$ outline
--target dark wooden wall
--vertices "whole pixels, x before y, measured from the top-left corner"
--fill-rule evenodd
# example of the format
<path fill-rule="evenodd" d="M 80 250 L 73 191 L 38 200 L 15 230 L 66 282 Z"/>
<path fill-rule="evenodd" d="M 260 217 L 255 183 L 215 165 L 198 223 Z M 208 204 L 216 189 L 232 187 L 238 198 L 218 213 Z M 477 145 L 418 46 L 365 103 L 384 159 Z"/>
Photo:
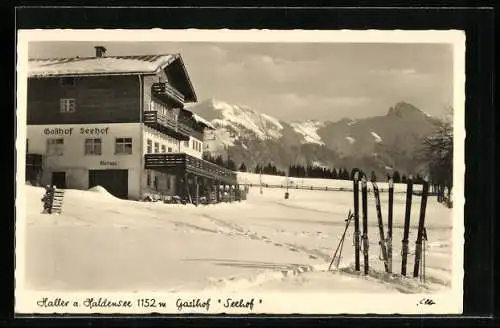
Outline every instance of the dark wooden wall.
<path fill-rule="evenodd" d="M 138 75 L 129 75 L 127 76 L 107 76 L 75 77 L 75 86 L 64 86 L 60 84 L 60 79 L 56 77 L 46 78 L 32 78 L 28 79 L 27 102 L 27 124 L 74 124 L 97 123 L 125 123 L 140 122 L 140 85 Z M 76 111 L 72 113 L 60 113 L 60 98 L 76 98 Z"/>

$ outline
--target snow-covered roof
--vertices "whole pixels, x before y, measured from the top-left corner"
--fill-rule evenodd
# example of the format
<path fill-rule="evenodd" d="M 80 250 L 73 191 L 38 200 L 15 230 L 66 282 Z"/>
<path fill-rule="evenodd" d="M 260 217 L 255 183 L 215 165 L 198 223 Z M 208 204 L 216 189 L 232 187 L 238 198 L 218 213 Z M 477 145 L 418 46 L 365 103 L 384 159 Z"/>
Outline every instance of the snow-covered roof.
<path fill-rule="evenodd" d="M 194 113 L 193 112 L 192 116 L 195 121 L 203 124 L 209 128 L 214 130 L 216 129 L 214 125 L 212 123 L 198 115 Z"/>
<path fill-rule="evenodd" d="M 28 77 L 35 77 L 56 76 L 87 75 L 114 74 L 154 74 L 181 56 L 178 54 L 162 54 L 158 55 L 115 56 L 95 57 L 84 57 L 62 58 L 40 59 L 30 59 L 28 63 Z"/>

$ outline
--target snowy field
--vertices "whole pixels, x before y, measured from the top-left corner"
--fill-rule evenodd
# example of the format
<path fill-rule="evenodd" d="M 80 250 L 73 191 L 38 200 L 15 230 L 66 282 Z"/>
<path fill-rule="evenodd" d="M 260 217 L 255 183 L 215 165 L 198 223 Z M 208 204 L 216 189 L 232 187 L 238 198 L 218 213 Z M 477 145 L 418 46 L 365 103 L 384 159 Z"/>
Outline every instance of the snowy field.
<path fill-rule="evenodd" d="M 383 264 L 379 259 L 378 232 L 373 194 L 369 194 L 369 216 L 370 272 L 368 276 L 353 271 L 353 221 L 348 229 L 339 268 L 329 272 L 328 265 L 345 227 L 345 219 L 352 206 L 352 192 L 290 190 L 290 199 L 284 200 L 284 190 L 264 188 L 262 196 L 257 188 L 251 188 L 246 202 L 200 206 L 154 203 L 118 200 L 99 187 L 89 191 L 67 190 L 62 215 L 41 214 L 43 188 L 25 186 L 27 213 L 25 224 L 25 282 L 27 289 L 43 291 L 84 291 L 101 290 L 131 292 L 144 291 L 172 292 L 189 291 L 221 291 L 236 292 L 269 291 L 312 292 L 329 290 L 347 292 L 353 291 L 372 292 L 416 293 L 441 291 L 450 288 L 452 273 L 451 233 L 452 221 L 451 210 L 437 203 L 434 196 L 429 198 L 427 212 L 426 282 L 422 283 L 412 277 L 417 223 L 421 197 L 413 197 L 408 264 L 408 278 L 384 273 Z M 394 205 L 394 272 L 400 273 L 400 257 L 405 194 L 396 194 Z M 387 219 L 387 194 L 382 192 L 382 208 L 385 224 Z"/>

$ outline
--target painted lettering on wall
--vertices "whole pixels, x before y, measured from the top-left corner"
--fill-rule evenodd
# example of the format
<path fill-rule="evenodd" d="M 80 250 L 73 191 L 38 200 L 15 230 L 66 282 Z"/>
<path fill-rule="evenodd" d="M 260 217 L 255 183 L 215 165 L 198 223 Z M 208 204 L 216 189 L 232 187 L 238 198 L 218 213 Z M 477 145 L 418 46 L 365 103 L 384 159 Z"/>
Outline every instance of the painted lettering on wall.
<path fill-rule="evenodd" d="M 45 128 L 42 132 L 46 135 L 72 135 L 73 131 L 73 128 Z"/>
<path fill-rule="evenodd" d="M 100 165 L 107 166 L 116 166 L 119 164 L 115 161 L 105 161 L 101 160 L 100 163 Z"/>
<path fill-rule="evenodd" d="M 59 135 L 70 136 L 73 134 L 74 128 L 46 128 L 42 131 L 44 135 Z M 79 130 L 79 134 L 82 135 L 107 135 L 109 131 L 109 127 L 103 128 L 99 128 L 96 127 L 92 128 L 80 128 Z"/>
<path fill-rule="evenodd" d="M 108 134 L 109 127 L 105 127 L 107 128 L 80 128 L 80 134 L 91 135 L 101 135 Z"/>

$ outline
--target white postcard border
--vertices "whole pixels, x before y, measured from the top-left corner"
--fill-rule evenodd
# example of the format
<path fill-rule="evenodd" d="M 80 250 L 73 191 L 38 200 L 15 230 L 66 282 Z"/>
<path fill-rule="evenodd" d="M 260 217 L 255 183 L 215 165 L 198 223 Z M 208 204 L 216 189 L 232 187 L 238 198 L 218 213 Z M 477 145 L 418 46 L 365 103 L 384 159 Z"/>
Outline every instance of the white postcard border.
<path fill-rule="evenodd" d="M 268 30 L 199 30 L 195 29 L 179 30 L 163 30 L 159 29 L 143 30 L 45 30 L 18 30 L 17 65 L 17 107 L 16 148 L 17 154 L 16 199 L 15 300 L 15 312 L 19 314 L 44 313 L 75 313 L 80 314 L 103 313 L 132 313 L 141 314 L 152 313 L 151 309 L 135 305 L 129 308 L 87 308 L 81 304 L 88 298 L 130 299 L 133 303 L 138 299 L 147 298 L 166 299 L 169 305 L 165 310 L 156 308 L 154 312 L 174 314 L 188 313 L 176 310 L 175 299 L 211 298 L 213 307 L 209 312 L 200 310 L 195 313 L 221 313 L 244 314 L 248 313 L 285 314 L 293 313 L 306 314 L 444 314 L 462 314 L 463 298 L 463 284 L 464 206 L 465 202 L 464 189 L 465 160 L 464 153 L 465 129 L 465 32 L 456 30 L 440 31 L 382 31 L 372 30 L 358 31 L 290 30 L 286 31 Z M 25 174 L 26 94 L 28 43 L 35 41 L 71 41 L 184 42 L 330 42 L 359 43 L 453 43 L 454 57 L 454 135 L 453 252 L 453 278 L 451 290 L 443 293 L 400 295 L 396 294 L 330 293 L 240 293 L 236 295 L 215 293 L 181 293 L 177 294 L 148 292 L 135 293 L 85 292 L 38 292 L 29 290 L 24 286 L 25 218 L 26 199 L 22 189 Z M 225 309 L 218 300 L 225 301 L 228 297 L 261 300 L 251 311 L 247 309 Z M 63 308 L 44 308 L 36 305 L 43 297 L 64 299 L 70 301 L 70 306 Z M 431 306 L 420 303 L 430 297 L 435 304 Z"/>

